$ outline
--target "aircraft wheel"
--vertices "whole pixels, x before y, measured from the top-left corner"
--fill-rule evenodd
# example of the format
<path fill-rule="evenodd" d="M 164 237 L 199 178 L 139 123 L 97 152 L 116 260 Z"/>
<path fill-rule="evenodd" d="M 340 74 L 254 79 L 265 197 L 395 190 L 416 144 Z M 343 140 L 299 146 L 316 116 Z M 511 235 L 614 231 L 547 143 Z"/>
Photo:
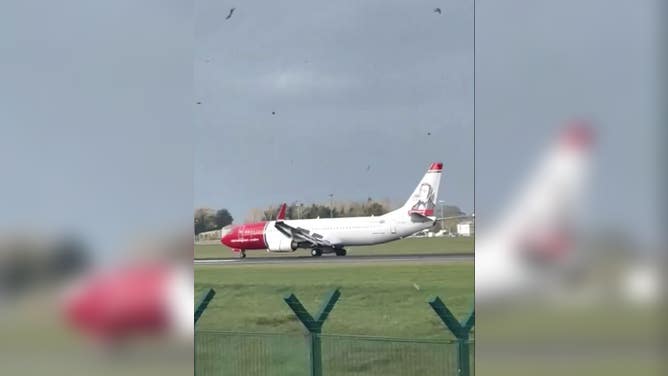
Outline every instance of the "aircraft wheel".
<path fill-rule="evenodd" d="M 322 255 L 322 251 L 319 249 L 315 248 L 311 250 L 311 255 L 315 257 L 317 257 Z"/>
<path fill-rule="evenodd" d="M 239 256 L 241 259 L 246 258 L 246 255 L 245 250 L 241 250 Z"/>
<path fill-rule="evenodd" d="M 346 256 L 347 252 L 345 249 L 338 249 L 340 250 L 336 250 L 336 255 L 339 256 Z"/>

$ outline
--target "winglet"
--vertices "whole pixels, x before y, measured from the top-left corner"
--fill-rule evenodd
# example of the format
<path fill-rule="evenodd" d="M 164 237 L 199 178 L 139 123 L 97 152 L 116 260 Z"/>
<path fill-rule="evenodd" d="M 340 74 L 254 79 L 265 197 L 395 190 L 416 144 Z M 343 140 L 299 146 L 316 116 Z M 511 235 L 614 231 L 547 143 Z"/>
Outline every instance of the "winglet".
<path fill-rule="evenodd" d="M 280 207 L 277 215 L 276 218 L 277 222 L 279 220 L 283 220 L 285 219 L 286 209 L 286 203 L 283 203 Z"/>

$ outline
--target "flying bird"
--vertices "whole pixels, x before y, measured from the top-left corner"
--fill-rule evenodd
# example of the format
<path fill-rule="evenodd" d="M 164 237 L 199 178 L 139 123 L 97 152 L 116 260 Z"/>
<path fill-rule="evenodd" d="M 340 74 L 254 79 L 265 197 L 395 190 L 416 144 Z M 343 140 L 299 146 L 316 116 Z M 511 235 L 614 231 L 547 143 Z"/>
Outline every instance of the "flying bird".
<path fill-rule="evenodd" d="M 436 8 L 432 11 L 439 14 L 442 14 L 442 12 L 440 8 Z"/>
<path fill-rule="evenodd" d="M 235 9 L 236 8 L 231 8 L 229 12 L 229 13 L 225 19 L 226 20 L 230 19 L 233 14 L 233 13 Z"/>

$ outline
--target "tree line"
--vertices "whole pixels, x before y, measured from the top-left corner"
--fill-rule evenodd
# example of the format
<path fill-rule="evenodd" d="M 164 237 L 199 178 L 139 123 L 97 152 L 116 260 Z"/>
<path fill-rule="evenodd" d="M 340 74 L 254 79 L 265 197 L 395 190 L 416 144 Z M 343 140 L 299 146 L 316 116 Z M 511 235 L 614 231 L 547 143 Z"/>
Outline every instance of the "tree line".
<path fill-rule="evenodd" d="M 333 206 L 320 204 L 315 204 L 307 205 L 294 203 L 286 207 L 286 218 L 291 219 L 303 219 L 351 217 L 366 216 L 377 216 L 382 215 L 390 211 L 390 206 L 388 202 L 381 202 L 375 201 L 370 198 L 365 202 L 336 202 Z M 262 211 L 262 220 L 270 220 L 275 219 L 279 208 L 267 208 Z"/>
<path fill-rule="evenodd" d="M 194 213 L 194 230 L 196 235 L 200 233 L 219 229 L 232 223 L 233 222 L 233 218 L 227 209 L 222 209 L 216 210 L 208 208 L 197 208 Z"/>
<path fill-rule="evenodd" d="M 386 213 L 390 210 L 390 205 L 388 201 L 375 201 L 370 198 L 365 202 L 357 202 L 335 203 L 331 208 L 329 205 L 317 204 L 306 205 L 294 203 L 286 207 L 286 218 L 291 219 L 307 219 L 337 217 L 382 215 Z M 216 210 L 209 208 L 197 208 L 194 213 L 194 228 L 195 234 L 219 229 L 233 223 L 233 218 L 227 209 L 222 209 Z M 279 206 L 259 209 L 252 209 L 246 218 L 246 222 L 265 221 L 275 219 L 278 212 Z"/>

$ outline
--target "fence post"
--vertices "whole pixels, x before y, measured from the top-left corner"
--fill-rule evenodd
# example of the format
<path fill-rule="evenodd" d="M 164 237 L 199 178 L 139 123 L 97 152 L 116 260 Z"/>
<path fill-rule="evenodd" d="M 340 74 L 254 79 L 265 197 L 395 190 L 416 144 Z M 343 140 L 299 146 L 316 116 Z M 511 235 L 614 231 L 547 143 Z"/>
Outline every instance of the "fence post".
<path fill-rule="evenodd" d="M 309 333 L 310 343 L 310 376 L 322 376 L 322 365 L 321 342 L 320 336 L 323 325 L 331 311 L 341 295 L 338 288 L 327 294 L 320 309 L 315 318 L 309 313 L 294 294 L 290 294 L 284 297 L 284 301 L 292 310 Z"/>
<path fill-rule="evenodd" d="M 198 320 L 201 316 L 211 300 L 212 300 L 216 293 L 214 292 L 216 291 L 211 288 L 209 288 L 209 289 L 202 297 L 198 303 L 195 310 L 194 317 L 194 323 L 196 324 Z"/>
<path fill-rule="evenodd" d="M 210 302 L 216 294 L 214 289 L 210 288 L 200 299 L 195 309 L 194 316 L 194 326 L 197 322 Z M 194 374 L 198 373 L 197 372 L 196 363 L 197 356 L 196 349 L 196 332 L 194 329 L 193 336 L 193 348 L 194 354 L 193 360 Z"/>
<path fill-rule="evenodd" d="M 439 317 L 444 324 L 452 333 L 457 338 L 458 346 L 458 374 L 461 376 L 470 376 L 469 344 L 469 335 L 474 323 L 475 311 L 473 309 L 467 318 L 460 323 L 442 301 L 438 296 L 430 300 L 429 304 Z"/>

